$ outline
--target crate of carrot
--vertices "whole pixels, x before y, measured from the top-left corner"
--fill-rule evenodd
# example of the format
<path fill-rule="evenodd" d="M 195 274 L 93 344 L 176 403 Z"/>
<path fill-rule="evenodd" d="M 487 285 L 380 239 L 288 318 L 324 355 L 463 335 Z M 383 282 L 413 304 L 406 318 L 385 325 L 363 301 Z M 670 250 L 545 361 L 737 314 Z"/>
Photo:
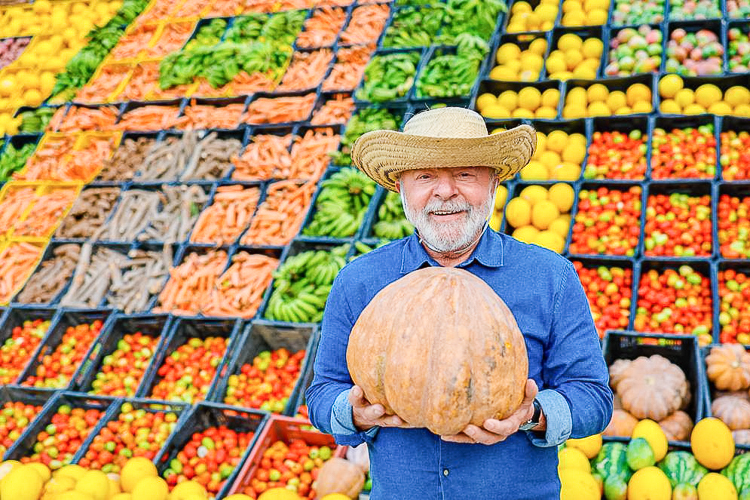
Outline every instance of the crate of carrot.
<path fill-rule="evenodd" d="M 261 193 L 261 185 L 228 184 L 217 187 L 213 196 L 212 202 L 200 215 L 190 236 L 190 243 L 208 243 L 216 245 L 233 244 L 249 226 L 260 199 Z"/>
<path fill-rule="evenodd" d="M 65 217 L 81 191 L 82 183 L 64 183 L 52 182 L 43 184 L 38 189 L 31 209 L 26 212 L 17 223 L 13 232 L 13 237 L 26 237 L 49 238 Z"/>
<path fill-rule="evenodd" d="M 311 205 L 313 195 L 317 186 L 313 181 L 303 182 L 286 180 L 272 183 L 267 187 L 265 198 L 259 207 L 247 231 L 240 240 L 240 245 L 257 246 L 287 246 L 299 232 Z"/>
<path fill-rule="evenodd" d="M 16 384 L 19 377 L 24 371 L 29 362 L 34 358 L 36 352 L 46 335 L 56 314 L 56 310 L 51 308 L 30 307 L 26 308 L 10 308 L 5 311 L 0 322 L 0 375 L 0 385 Z"/>
<path fill-rule="evenodd" d="M 234 168 L 231 176 L 232 180 L 241 181 L 263 181 L 282 178 L 282 172 L 290 170 L 291 164 L 291 156 L 290 152 L 293 138 L 293 127 L 274 127 L 258 127 L 254 128 L 241 153 L 231 158 Z"/>
<path fill-rule="evenodd" d="M 322 88 L 323 92 L 342 91 L 354 91 L 362 79 L 367 65 L 376 48 L 375 43 L 361 46 L 355 46 L 348 48 L 339 48 L 336 54 L 336 58 L 331 70 L 323 83 Z"/>
<path fill-rule="evenodd" d="M 310 123 L 313 125 L 346 125 L 349 121 L 356 108 L 354 101 L 350 93 L 328 93 L 323 94 L 317 105 Z"/>
<path fill-rule="evenodd" d="M 4 305 L 8 304 L 14 295 L 22 288 L 24 284 L 31 275 L 39 262 L 43 253 L 45 244 L 26 241 L 22 241 L 10 240 L 0 246 L 0 276 L 2 276 L 2 280 L 0 280 L 0 305 Z"/>

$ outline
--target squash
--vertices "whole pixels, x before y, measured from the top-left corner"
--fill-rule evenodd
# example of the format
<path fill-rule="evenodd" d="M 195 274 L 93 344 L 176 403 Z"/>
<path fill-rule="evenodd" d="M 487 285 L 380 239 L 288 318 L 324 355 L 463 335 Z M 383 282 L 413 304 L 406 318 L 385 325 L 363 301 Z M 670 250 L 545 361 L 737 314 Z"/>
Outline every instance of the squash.
<path fill-rule="evenodd" d="M 734 484 L 726 477 L 714 472 L 712 472 L 705 475 L 697 486 L 698 494 L 699 499 L 725 500 L 737 500 L 738 494 Z"/>
<path fill-rule="evenodd" d="M 638 420 L 626 411 L 621 409 L 614 409 L 611 420 L 603 433 L 606 436 L 631 437 L 633 430 L 638 422 Z"/>
<path fill-rule="evenodd" d="M 671 500 L 672 488 L 669 480 L 662 470 L 654 466 L 651 466 L 640 469 L 634 473 L 628 484 L 628 500 Z"/>
<path fill-rule="evenodd" d="M 458 268 L 428 267 L 413 272 L 381 289 L 364 309 L 352 329 L 347 350 L 347 363 L 353 382 L 363 389 L 366 399 L 372 404 L 382 404 L 388 414 L 395 414 L 413 427 L 425 427 L 438 435 L 456 435 L 470 423 L 480 427 L 489 418 L 504 419 L 514 413 L 523 401 L 528 374 L 528 360 L 524 338 L 509 308 L 487 283 L 467 271 Z"/>
<path fill-rule="evenodd" d="M 729 428 L 720 419 L 713 417 L 708 417 L 699 421 L 695 426 L 691 435 L 691 447 L 693 454 L 700 464 L 711 470 L 719 470 L 728 465 L 734 457 L 735 445 Z"/>
<path fill-rule="evenodd" d="M 318 499 L 336 493 L 345 495 L 350 498 L 357 498 L 363 487 L 365 482 L 365 476 L 361 467 L 345 459 L 337 457 L 333 457 L 324 463 L 319 472 L 316 482 L 316 491 Z"/>
<path fill-rule="evenodd" d="M 617 391 L 617 387 L 619 383 L 623 378 L 623 374 L 630 364 L 632 360 L 620 359 L 616 359 L 609 367 L 610 385 L 613 391 Z"/>
<path fill-rule="evenodd" d="M 630 479 L 632 472 L 627 463 L 627 445 L 617 442 L 610 442 L 604 443 L 598 455 L 591 463 L 592 471 L 604 478 L 615 476 L 622 477 L 626 482 Z"/>
<path fill-rule="evenodd" d="M 732 435 L 736 445 L 750 445 L 750 429 L 741 429 L 732 431 Z"/>
<path fill-rule="evenodd" d="M 731 430 L 750 429 L 750 402 L 738 397 L 729 395 L 731 396 L 723 396 L 716 399 L 712 402 L 711 409 L 713 415 L 723 421 Z"/>
<path fill-rule="evenodd" d="M 639 419 L 650 419 L 658 422 L 679 409 L 683 408 L 690 395 L 689 384 L 682 369 L 665 358 L 659 355 L 648 357 L 642 356 L 632 361 L 622 374 L 622 378 L 618 384 L 617 391 L 622 401 L 623 408 Z"/>
<path fill-rule="evenodd" d="M 669 441 L 687 441 L 689 438 L 693 428 L 693 422 L 689 415 L 683 411 L 679 410 L 657 423 L 661 426 Z"/>
<path fill-rule="evenodd" d="M 736 455 L 730 462 L 730 464 L 720 473 L 727 477 L 735 486 L 739 492 L 744 493 L 745 490 L 750 489 L 750 453 Z"/>
<path fill-rule="evenodd" d="M 708 356 L 706 356 L 706 373 L 710 381 L 712 381 L 717 389 L 733 391 L 744 390 L 750 388 L 750 355 L 741 344 L 724 344 L 723 345 L 712 348 Z"/>

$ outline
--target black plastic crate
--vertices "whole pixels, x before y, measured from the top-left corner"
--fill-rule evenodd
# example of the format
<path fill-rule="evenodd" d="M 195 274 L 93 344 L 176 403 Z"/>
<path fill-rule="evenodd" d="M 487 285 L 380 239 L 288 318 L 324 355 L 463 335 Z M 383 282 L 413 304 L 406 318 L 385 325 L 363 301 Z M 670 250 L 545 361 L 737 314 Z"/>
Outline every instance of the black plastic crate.
<path fill-rule="evenodd" d="M 642 116 L 637 116 L 628 118 L 612 117 L 601 117 L 593 118 L 592 125 L 591 136 L 589 140 L 585 164 L 583 171 L 583 180 L 591 182 L 597 182 L 601 181 L 609 183 L 618 182 L 629 183 L 641 181 L 645 179 L 648 168 L 650 156 L 651 137 L 648 117 Z M 591 147 L 597 133 L 616 132 L 627 135 L 635 131 L 639 132 L 645 147 L 642 158 L 643 164 L 643 173 L 632 179 L 608 177 L 600 178 L 593 169 L 586 169 L 589 165 Z"/>
<path fill-rule="evenodd" d="M 625 116 L 640 115 L 647 115 L 653 113 L 657 108 L 658 101 L 657 96 L 657 80 L 654 74 L 640 74 L 635 76 L 625 77 L 611 78 L 603 80 L 590 80 L 570 79 L 565 82 L 565 89 L 564 96 L 561 96 L 561 110 L 565 107 L 569 92 L 574 88 L 580 87 L 586 90 L 593 85 L 598 84 L 605 86 L 610 93 L 614 91 L 619 91 L 627 93 L 628 88 L 636 84 L 644 85 L 651 92 L 651 109 L 648 111 L 633 111 L 631 108 L 631 113 Z M 613 117 L 616 110 L 610 110 Z M 570 119 L 565 116 L 563 112 L 563 119 Z"/>
<path fill-rule="evenodd" d="M 727 134 L 731 132 L 738 134 L 743 132 L 750 133 L 750 118 L 728 117 L 721 118 L 720 128 L 717 132 L 718 142 L 717 140 L 719 159 L 719 167 L 721 171 L 720 179 L 724 181 L 746 183 L 750 182 L 750 172 L 746 173 L 747 177 L 741 175 L 739 176 L 733 175 L 729 172 L 730 162 L 729 158 L 724 158 L 724 154 L 722 150 L 727 146 L 727 153 L 734 151 L 741 153 L 743 152 L 741 144 L 735 149 L 726 144 L 729 140 L 728 135 L 723 137 L 723 134 Z M 728 141 L 723 140 L 726 137 Z"/>
<path fill-rule="evenodd" d="M 11 344 L 16 344 L 12 339 L 13 335 L 13 330 L 17 327 L 22 327 L 27 322 L 32 323 L 36 321 L 42 323 L 46 321 L 51 322 L 48 326 L 40 335 L 37 346 L 32 348 L 25 356 L 26 360 L 20 371 L 14 369 L 12 373 L 6 373 L 7 367 L 0 367 L 0 382 L 7 383 L 17 383 L 26 370 L 28 366 L 36 357 L 38 352 L 55 323 L 56 317 L 56 309 L 37 307 L 14 307 L 6 310 L 0 320 L 0 345 L 10 348 Z"/>
<path fill-rule="evenodd" d="M 705 76 L 719 76 L 725 73 L 727 68 L 726 59 L 726 54 L 727 48 L 725 44 L 724 30 L 720 19 L 686 20 L 682 21 L 671 19 L 668 23 L 668 27 L 664 34 L 664 51 L 660 70 L 662 74 L 675 72 L 679 73 L 676 68 L 667 68 L 667 49 L 673 32 L 678 29 L 682 29 L 688 34 L 697 32 L 700 30 L 707 30 L 713 32 L 717 37 L 717 42 L 722 45 L 723 53 L 717 57 L 720 59 L 719 68 L 719 72 L 713 75 L 702 75 Z M 719 0 L 713 0 L 716 4 L 720 4 Z"/>
<path fill-rule="evenodd" d="M 53 394 L 48 391 L 44 391 L 5 385 L 7 386 L 0 386 L 0 409 L 4 409 L 6 405 L 11 405 L 20 403 L 27 406 L 22 417 L 18 420 L 14 420 L 16 426 L 6 434 L 0 442 L 0 460 L 3 456 L 23 434 L 25 430 L 43 410 L 45 406 L 49 401 Z M 28 408 L 28 404 L 34 406 L 33 409 Z"/>
<path fill-rule="evenodd" d="M 725 336 L 723 331 L 725 325 L 731 324 L 731 317 L 728 312 L 722 311 L 721 302 L 721 287 L 722 283 L 726 283 L 727 279 L 724 273 L 729 270 L 739 274 L 740 273 L 745 275 L 745 277 L 750 278 L 750 264 L 747 260 L 741 261 L 732 261 L 720 260 L 716 267 L 716 276 L 714 284 L 716 304 L 713 308 L 714 316 L 714 329 L 716 333 L 713 337 L 717 343 L 727 343 L 740 342 L 750 346 L 750 339 L 746 339 L 741 336 L 738 340 L 735 336 L 731 336 L 729 330 Z M 736 298 L 744 308 L 750 307 L 750 302 L 745 299 L 745 295 L 739 290 L 733 291 L 729 288 L 729 292 L 738 293 L 742 296 Z M 749 336 L 750 332 L 744 334 Z"/>
<path fill-rule="evenodd" d="M 36 305 L 52 305 L 56 304 L 66 291 L 71 281 L 75 269 L 74 265 L 70 270 L 70 275 L 65 279 L 58 282 L 54 288 L 49 288 L 52 298 L 45 302 L 30 302 L 27 304 L 19 301 L 19 297 L 29 286 L 28 280 L 22 289 L 15 296 L 11 304 L 14 305 L 25 306 L 33 304 Z M 80 245 L 69 240 L 56 240 L 49 244 L 46 248 L 39 263 L 30 277 L 30 278 L 41 272 L 44 264 L 55 257 L 55 253 L 61 246 L 70 244 L 78 246 L 80 256 Z M 61 277 L 61 274 L 56 275 Z"/>
<path fill-rule="evenodd" d="M 555 119 L 559 117 L 563 106 L 563 91 L 561 82 L 549 80 L 537 82 L 504 82 L 492 80 L 483 80 L 479 85 L 477 89 L 474 93 L 470 105 L 470 109 L 477 110 L 477 97 L 488 92 L 496 97 L 506 91 L 511 91 L 517 93 L 526 88 L 535 88 L 542 94 L 549 89 L 556 89 L 559 93 L 559 99 L 555 110 L 557 114 L 547 119 Z M 510 112 L 510 116 L 498 116 L 484 112 L 483 116 L 488 124 L 488 128 L 497 124 L 502 121 L 506 121 L 514 119 L 525 119 L 542 118 L 538 116 L 519 115 L 514 111 L 522 109 L 517 107 L 516 110 L 505 110 Z"/>
<path fill-rule="evenodd" d="M 573 34 L 579 36 L 582 41 L 592 38 L 599 39 L 602 43 L 602 53 L 599 58 L 599 64 L 596 71 L 596 76 L 601 77 L 606 64 L 607 57 L 605 33 L 603 26 L 598 26 L 576 27 L 557 27 L 553 30 L 551 40 L 545 60 L 545 62 L 554 51 L 558 50 L 558 42 L 561 37 L 566 34 Z M 552 78 L 545 65 L 541 74 L 542 79 L 547 79 Z"/>
<path fill-rule="evenodd" d="M 721 125 L 718 117 L 709 115 L 700 115 L 696 116 L 682 116 L 660 117 L 652 118 L 651 137 L 651 148 L 649 153 L 648 162 L 649 168 L 648 173 L 648 177 L 653 180 L 657 180 L 661 182 L 671 181 L 678 182 L 704 180 L 713 180 L 718 179 L 720 175 L 719 150 L 719 141 L 718 136 Z M 701 177 L 681 177 L 673 173 L 666 175 L 657 172 L 657 177 L 654 176 L 654 163 L 653 158 L 654 154 L 658 148 L 654 137 L 654 133 L 656 129 L 664 130 L 668 135 L 674 130 L 697 129 L 700 127 L 712 127 L 713 131 L 712 135 L 716 145 L 716 152 L 708 167 L 709 169 L 713 166 L 713 173 L 709 170 L 705 176 Z M 672 157 L 671 153 L 667 156 Z"/>

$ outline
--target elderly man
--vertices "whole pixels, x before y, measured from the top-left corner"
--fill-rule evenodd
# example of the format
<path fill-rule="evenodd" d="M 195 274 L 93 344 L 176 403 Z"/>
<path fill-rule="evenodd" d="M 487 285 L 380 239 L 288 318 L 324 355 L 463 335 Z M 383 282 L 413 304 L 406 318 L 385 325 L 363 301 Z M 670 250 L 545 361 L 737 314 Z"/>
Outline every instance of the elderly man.
<path fill-rule="evenodd" d="M 613 401 L 606 367 L 584 290 L 571 263 L 555 253 L 487 229 L 498 183 L 516 174 L 530 159 L 537 143 L 534 128 L 524 125 L 490 136 L 480 115 L 466 109 L 449 107 L 418 113 L 404 126 L 404 132 L 378 131 L 366 133 L 355 143 L 352 154 L 355 165 L 386 189 L 400 192 L 406 216 L 416 228 L 414 234 L 368 253 L 346 266 L 336 278 L 327 303 L 313 381 L 306 393 L 312 423 L 344 445 L 368 443 L 373 481 L 372 499 L 491 499 L 534 500 L 559 498 L 560 484 L 557 473 L 557 446 L 569 437 L 578 438 L 602 432 L 611 418 Z M 411 428 L 394 415 L 386 415 L 381 404 L 369 405 L 361 388 L 353 385 L 347 368 L 346 353 L 350 331 L 366 305 L 383 287 L 424 266 L 458 266 L 484 280 L 508 304 L 525 339 L 530 364 L 524 402 L 507 420 L 486 420 L 482 428 L 470 425 L 456 436 L 436 436 L 426 429 Z"/>

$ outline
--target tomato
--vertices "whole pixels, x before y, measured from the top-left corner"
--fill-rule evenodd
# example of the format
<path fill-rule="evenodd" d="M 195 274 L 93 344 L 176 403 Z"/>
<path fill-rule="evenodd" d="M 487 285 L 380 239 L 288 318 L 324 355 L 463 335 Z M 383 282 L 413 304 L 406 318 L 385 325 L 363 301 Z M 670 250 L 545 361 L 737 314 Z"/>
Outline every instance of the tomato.
<path fill-rule="evenodd" d="M 0 385 L 15 383 L 17 379 L 30 360 L 33 354 L 46 333 L 50 325 L 50 321 L 38 319 L 31 321 L 24 321 L 22 325 L 14 327 L 10 336 L 0 348 Z"/>

